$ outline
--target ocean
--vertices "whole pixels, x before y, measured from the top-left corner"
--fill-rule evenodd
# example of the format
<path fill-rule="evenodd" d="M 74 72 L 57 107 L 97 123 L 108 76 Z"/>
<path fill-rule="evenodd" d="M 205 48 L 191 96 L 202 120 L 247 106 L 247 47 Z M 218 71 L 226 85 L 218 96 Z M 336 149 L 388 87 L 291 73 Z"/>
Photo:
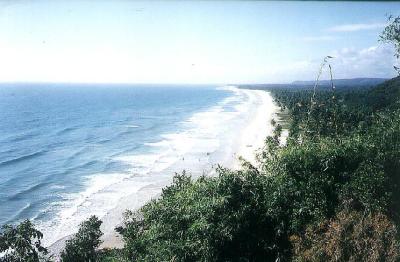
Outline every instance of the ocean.
<path fill-rule="evenodd" d="M 90 215 L 96 215 L 107 220 L 104 228 L 111 230 L 121 218 L 121 213 L 127 208 L 137 208 L 160 193 L 161 188 L 171 183 L 174 173 L 184 170 L 196 177 L 203 174 L 211 174 L 217 164 L 232 166 L 243 129 L 260 109 L 262 102 L 260 96 L 255 93 L 260 91 L 244 90 L 226 86 L 206 85 L 197 86 L 185 85 L 49 84 L 1 84 L 0 89 L 0 224 L 16 223 L 24 219 L 31 219 L 44 234 L 44 244 L 50 245 L 76 231 L 78 224 Z"/>

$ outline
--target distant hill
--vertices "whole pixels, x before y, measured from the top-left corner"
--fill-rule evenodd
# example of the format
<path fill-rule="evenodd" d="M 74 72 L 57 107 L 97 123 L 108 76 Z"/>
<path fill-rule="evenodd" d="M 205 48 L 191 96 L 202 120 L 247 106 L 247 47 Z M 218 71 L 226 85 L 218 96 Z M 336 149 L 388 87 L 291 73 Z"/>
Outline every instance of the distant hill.
<path fill-rule="evenodd" d="M 334 79 L 333 81 L 336 88 L 357 88 L 355 89 L 364 88 L 369 88 L 383 83 L 389 79 L 383 78 L 354 78 L 352 79 Z M 291 83 L 285 84 L 257 84 L 239 85 L 239 88 L 252 89 L 263 89 L 280 88 L 284 88 L 309 89 L 313 89 L 315 82 L 313 79 L 312 81 L 295 81 Z M 319 83 L 319 88 L 325 89 L 330 87 L 330 80 L 320 80 Z"/>
<path fill-rule="evenodd" d="M 399 104 L 400 94 L 400 76 L 399 76 L 384 82 L 380 84 L 369 90 L 365 99 L 365 103 L 369 104 L 375 109 L 380 109 L 386 107 L 399 107 L 400 103 Z"/>
<path fill-rule="evenodd" d="M 334 79 L 333 81 L 336 87 L 337 86 L 374 86 L 382 83 L 389 79 L 383 78 L 353 78 L 351 79 Z M 290 84 L 295 85 L 302 85 L 300 86 L 314 85 L 315 81 L 295 81 Z M 330 80 L 321 80 L 320 82 L 319 80 L 319 85 L 323 86 L 330 85 Z"/>

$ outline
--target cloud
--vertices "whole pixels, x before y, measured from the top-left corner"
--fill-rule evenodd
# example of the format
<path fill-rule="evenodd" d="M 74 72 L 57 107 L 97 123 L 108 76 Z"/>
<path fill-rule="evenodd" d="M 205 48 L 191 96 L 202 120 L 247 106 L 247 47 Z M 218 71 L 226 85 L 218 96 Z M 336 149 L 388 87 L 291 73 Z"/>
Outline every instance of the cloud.
<path fill-rule="evenodd" d="M 307 42 L 313 42 L 326 41 L 330 41 L 338 39 L 338 37 L 327 35 L 323 35 L 321 36 L 310 36 L 302 37 L 300 40 Z"/>
<path fill-rule="evenodd" d="M 352 32 L 366 30 L 372 30 L 384 28 L 386 25 L 386 23 L 357 23 L 355 24 L 348 24 L 340 25 L 329 28 L 328 27 L 328 31 L 335 32 Z"/>
<path fill-rule="evenodd" d="M 394 49 L 389 45 L 380 45 L 378 46 L 372 46 L 365 48 L 358 49 L 352 48 L 344 48 L 333 51 L 327 54 L 333 57 L 330 61 L 333 71 L 334 78 L 338 79 L 343 78 L 371 77 L 388 78 L 392 78 L 397 74 L 393 67 L 395 65 L 399 66 L 399 62 L 394 56 Z M 279 66 L 275 66 L 264 73 L 268 78 L 263 82 L 272 82 L 269 80 L 273 78 L 273 82 L 290 82 L 296 80 L 314 80 L 322 63 L 323 57 L 305 60 L 301 60 L 283 64 Z M 329 79 L 329 73 L 327 68 L 325 68 L 320 79 Z"/>
<path fill-rule="evenodd" d="M 397 60 L 394 56 L 394 51 L 392 47 L 388 45 L 381 45 L 379 46 L 373 46 L 363 49 L 345 48 L 332 52 L 332 56 L 336 58 L 332 60 L 332 65 L 333 65 L 337 75 L 342 78 L 359 77 L 383 77 L 383 78 L 396 76 L 393 66 L 398 64 Z"/>

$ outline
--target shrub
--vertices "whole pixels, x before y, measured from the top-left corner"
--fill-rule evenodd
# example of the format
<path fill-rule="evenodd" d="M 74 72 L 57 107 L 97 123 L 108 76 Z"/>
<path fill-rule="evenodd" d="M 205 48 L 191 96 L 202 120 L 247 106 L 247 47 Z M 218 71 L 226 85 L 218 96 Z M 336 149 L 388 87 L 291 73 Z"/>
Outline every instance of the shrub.
<path fill-rule="evenodd" d="M 123 251 L 124 250 L 118 249 L 100 249 L 97 256 L 97 261 L 106 262 L 128 262 L 129 260 L 125 258 Z"/>
<path fill-rule="evenodd" d="M 268 187 L 267 178 L 251 168 L 237 172 L 219 168 L 217 177 L 202 177 L 195 181 L 185 174 L 175 176 L 173 184 L 165 189 L 160 198 L 149 203 L 142 208 L 139 214 L 130 212 L 128 213 L 123 227 L 119 229 L 126 243 L 125 247 L 129 259 L 137 261 L 274 261 L 286 252 L 289 244 L 283 235 L 276 230 L 278 221 L 268 215 L 267 205 Z"/>
<path fill-rule="evenodd" d="M 96 261 L 97 255 L 96 249 L 98 248 L 101 243 L 100 237 L 102 236 L 102 232 L 100 230 L 100 226 L 103 222 L 95 216 L 91 216 L 89 219 L 81 223 L 80 227 L 77 233 L 70 239 L 66 241 L 65 249 L 61 253 L 61 260 L 67 262 L 85 262 Z"/>
<path fill-rule="evenodd" d="M 25 220 L 15 227 L 11 225 L 4 225 L 0 233 L 0 252 L 3 256 L 0 256 L 0 261 L 8 262 L 15 261 L 27 262 L 48 261 L 49 259 L 47 256 L 48 252 L 47 249 L 42 246 L 41 241 L 43 234 L 39 230 L 35 229 L 34 225 L 29 220 Z"/>

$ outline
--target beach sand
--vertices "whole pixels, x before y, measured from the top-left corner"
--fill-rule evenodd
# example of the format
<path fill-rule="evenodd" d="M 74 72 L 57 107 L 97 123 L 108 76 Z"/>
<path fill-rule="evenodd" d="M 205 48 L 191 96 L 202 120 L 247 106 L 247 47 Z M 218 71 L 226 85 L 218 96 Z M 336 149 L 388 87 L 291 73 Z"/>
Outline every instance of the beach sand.
<path fill-rule="evenodd" d="M 240 164 L 239 157 L 241 157 L 245 160 L 251 163 L 252 165 L 257 167 L 256 154 L 263 148 L 265 139 L 268 136 L 272 135 L 274 127 L 271 124 L 271 120 L 276 117 L 276 113 L 279 109 L 277 105 L 273 102 L 273 99 L 270 93 L 265 91 L 259 90 L 251 90 L 252 94 L 261 97 L 261 102 L 256 113 L 253 118 L 245 128 L 241 134 L 236 154 L 236 158 L 232 168 L 236 169 L 240 168 Z"/>

